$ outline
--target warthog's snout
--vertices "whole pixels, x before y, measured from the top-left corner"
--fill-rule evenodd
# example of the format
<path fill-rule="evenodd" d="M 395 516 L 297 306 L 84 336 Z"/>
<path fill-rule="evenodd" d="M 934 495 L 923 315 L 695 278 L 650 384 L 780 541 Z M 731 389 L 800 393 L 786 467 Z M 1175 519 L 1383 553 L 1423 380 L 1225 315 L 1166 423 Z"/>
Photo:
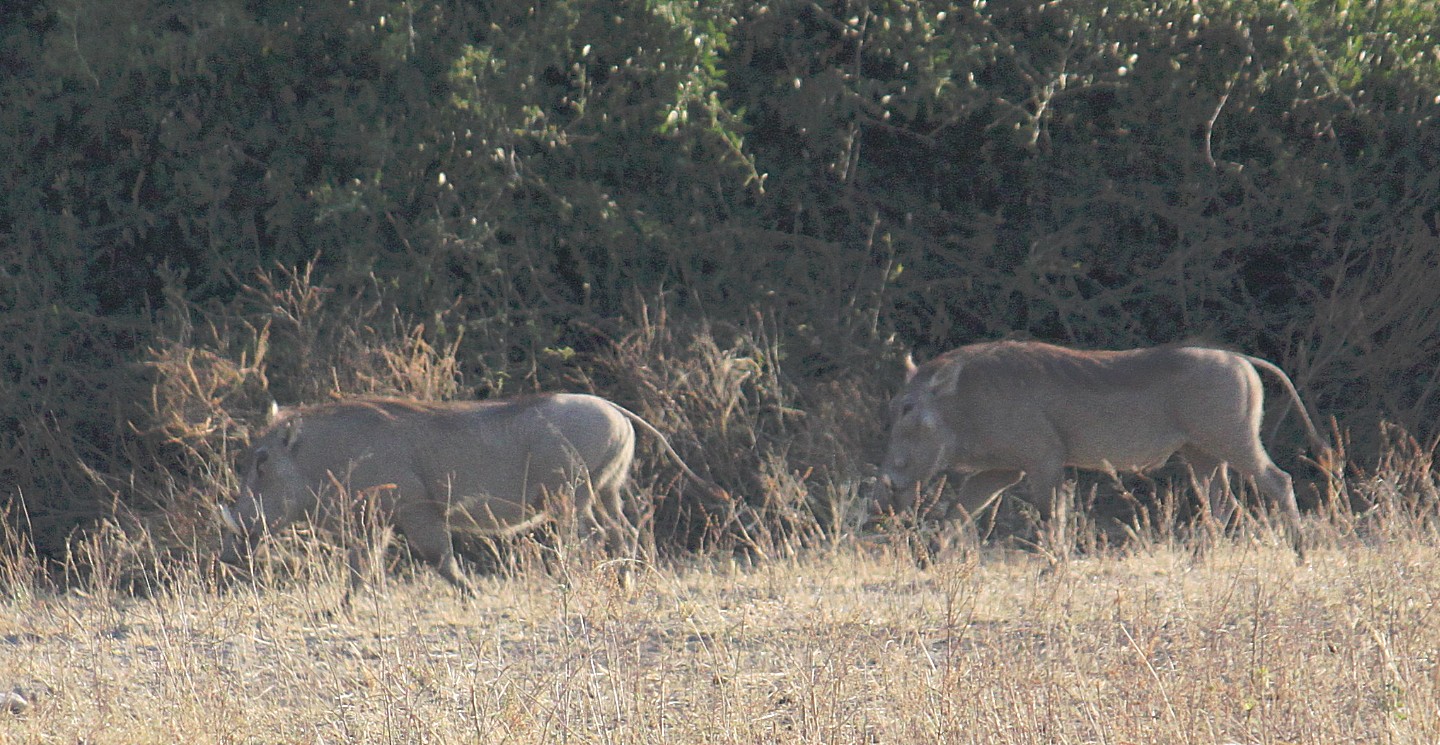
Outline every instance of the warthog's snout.
<path fill-rule="evenodd" d="M 889 503 L 892 486 L 891 479 L 885 475 L 881 475 L 872 480 L 866 494 L 869 513 L 874 516 L 885 512 Z"/>
<path fill-rule="evenodd" d="M 905 478 L 882 472 L 874 481 L 870 496 L 870 512 L 877 516 L 902 512 L 909 509 L 914 500 L 908 499 L 916 490 L 916 483 Z"/>

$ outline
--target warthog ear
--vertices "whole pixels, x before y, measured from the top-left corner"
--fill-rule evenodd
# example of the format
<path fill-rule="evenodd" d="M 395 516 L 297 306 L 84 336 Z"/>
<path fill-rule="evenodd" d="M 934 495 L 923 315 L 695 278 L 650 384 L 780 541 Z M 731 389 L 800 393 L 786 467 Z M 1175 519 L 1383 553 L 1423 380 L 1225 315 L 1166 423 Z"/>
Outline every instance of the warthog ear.
<path fill-rule="evenodd" d="M 930 379 L 928 388 L 932 394 L 948 396 L 957 393 L 959 379 L 964 366 L 959 360 L 948 360 Z"/>

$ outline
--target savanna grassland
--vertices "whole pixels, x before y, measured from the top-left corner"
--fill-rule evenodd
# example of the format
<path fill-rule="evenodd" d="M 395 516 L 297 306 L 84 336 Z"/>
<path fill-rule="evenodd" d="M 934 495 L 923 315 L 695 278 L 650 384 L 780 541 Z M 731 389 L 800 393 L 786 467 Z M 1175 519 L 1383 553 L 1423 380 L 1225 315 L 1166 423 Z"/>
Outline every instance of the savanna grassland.
<path fill-rule="evenodd" d="M 11 583 L 0 617 L 0 680 L 21 686 L 34 703 L 22 715 L 0 715 L 0 734 L 6 742 L 125 743 L 150 742 L 875 743 L 1430 743 L 1440 736 L 1439 558 L 1433 529 L 1406 518 L 1307 522 L 1318 544 L 1302 567 L 1273 532 L 1257 524 L 1198 559 L 1178 541 L 1138 539 L 1130 547 L 1077 556 L 1053 568 L 1032 551 L 955 548 L 925 569 L 893 546 L 857 541 L 741 563 L 710 555 L 645 567 L 628 591 L 590 557 L 572 556 L 510 576 L 484 576 L 476 599 L 463 599 L 429 571 L 399 570 L 360 596 L 349 613 L 334 613 L 343 587 L 343 562 L 322 548 L 302 576 L 240 584 L 218 593 L 191 565 L 173 566 L 148 598 L 99 583 L 63 594 Z M 24 566 L 11 557 L 8 578 Z"/>
<path fill-rule="evenodd" d="M 707 0 L 348 0 L 13 0 L 0 17 L 0 743 L 499 742 L 1440 743 L 1436 426 L 1440 410 L 1440 6 L 1430 0 Z M 1272 389 L 1262 439 L 1278 464 L 1295 477 L 1311 554 L 1299 567 L 1255 507 L 1224 537 L 1198 526 L 1179 466 L 1140 479 L 1078 474 L 1073 552 L 1038 551 L 1014 499 L 975 533 L 887 532 L 862 524 L 904 359 L 1004 337 L 1108 349 L 1201 342 L 1267 358 L 1286 371 L 1339 453 L 1330 482 Z M 644 415 L 726 499 L 705 497 L 642 435 L 633 477 L 646 557 L 625 591 L 602 556 L 540 535 L 477 557 L 479 596 L 463 599 L 396 549 L 349 613 L 336 613 L 348 570 L 335 541 L 302 530 L 279 536 L 248 574 L 217 570 L 217 509 L 239 495 L 235 464 L 277 403 L 295 406 L 366 394 L 445 402 L 549 391 L 593 392 Z"/>

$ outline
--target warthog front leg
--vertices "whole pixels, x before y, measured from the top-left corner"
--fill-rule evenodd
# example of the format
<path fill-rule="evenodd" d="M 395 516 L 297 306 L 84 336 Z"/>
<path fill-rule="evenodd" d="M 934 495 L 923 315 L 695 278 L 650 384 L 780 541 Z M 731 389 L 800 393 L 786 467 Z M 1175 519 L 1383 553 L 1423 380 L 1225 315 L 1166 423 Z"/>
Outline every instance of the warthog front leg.
<path fill-rule="evenodd" d="M 348 609 L 354 596 L 359 592 L 368 574 L 378 575 L 383 569 L 384 553 L 394 538 L 394 530 L 388 526 L 377 529 L 369 540 L 356 540 L 347 552 L 348 585 L 341 602 L 341 609 Z"/>
<path fill-rule="evenodd" d="M 1049 551 L 1052 563 L 1071 553 L 1069 529 L 1069 505 L 1070 495 L 1064 490 L 1064 463 L 1060 458 L 1034 464 L 1026 468 L 1025 474 L 1030 483 L 1034 505 L 1040 513 L 1040 547 Z"/>
<path fill-rule="evenodd" d="M 411 549 L 425 561 L 433 566 L 440 576 L 467 595 L 475 595 L 474 587 L 460 568 L 448 523 L 442 511 L 438 508 L 426 505 L 411 505 L 397 510 L 395 521 L 398 528 L 404 535 Z"/>
<path fill-rule="evenodd" d="M 946 519 L 972 518 L 978 513 L 993 505 L 998 496 L 1007 488 L 1016 484 L 1023 478 L 1024 473 L 1017 470 L 992 470 L 974 473 L 968 476 L 960 487 L 959 492 L 946 514 Z"/>

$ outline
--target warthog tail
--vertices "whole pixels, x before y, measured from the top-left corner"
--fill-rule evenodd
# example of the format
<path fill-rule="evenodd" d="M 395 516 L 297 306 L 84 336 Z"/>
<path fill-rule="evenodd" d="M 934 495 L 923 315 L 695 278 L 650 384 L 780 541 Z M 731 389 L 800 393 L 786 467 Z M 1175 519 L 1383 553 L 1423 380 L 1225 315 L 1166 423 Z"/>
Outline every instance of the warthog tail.
<path fill-rule="evenodd" d="M 672 446 L 665 435 L 641 416 L 614 402 L 608 402 L 618 411 L 658 440 L 664 450 L 685 475 L 727 502 L 731 501 L 729 493 L 721 487 L 698 474 L 689 466 Z"/>
<path fill-rule="evenodd" d="M 1278 366 L 1261 358 L 1241 354 L 1240 356 L 1255 367 L 1269 372 L 1281 382 L 1299 413 L 1308 438 L 1312 446 L 1316 451 L 1316 462 L 1328 474 L 1335 466 L 1333 449 L 1319 433 L 1302 398 L 1289 376 Z M 1332 477 L 1340 475 L 1331 473 Z"/>

